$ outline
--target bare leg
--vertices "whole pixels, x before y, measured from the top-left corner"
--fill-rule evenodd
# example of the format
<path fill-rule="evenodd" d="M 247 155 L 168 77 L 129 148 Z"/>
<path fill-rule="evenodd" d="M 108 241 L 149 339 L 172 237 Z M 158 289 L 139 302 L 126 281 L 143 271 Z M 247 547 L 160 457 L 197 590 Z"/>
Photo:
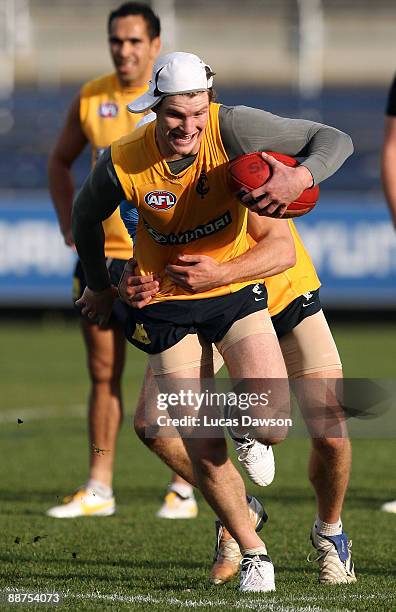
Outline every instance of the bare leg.
<path fill-rule="evenodd" d="M 82 320 L 81 324 L 87 351 L 87 359 L 91 382 L 89 401 L 90 462 L 90 478 L 94 479 L 111 488 L 117 436 L 122 419 L 122 413 L 121 378 L 125 361 L 125 340 L 122 328 L 118 325 L 102 331 L 95 325 L 86 320 Z"/>
<path fill-rule="evenodd" d="M 280 343 L 285 360 L 291 374 L 292 383 L 299 405 L 312 439 L 312 446 L 309 465 L 309 477 L 316 493 L 319 518 L 325 523 L 334 524 L 339 521 L 348 482 L 351 464 L 351 448 L 344 415 L 339 399 L 342 388 L 342 370 L 336 346 L 323 313 L 322 311 L 306 318 L 287 335 L 280 339 Z M 307 367 L 315 367 L 326 362 L 333 365 L 329 370 L 324 364 L 321 371 L 303 375 L 299 374 Z M 314 337 L 315 343 L 311 345 Z"/>
<path fill-rule="evenodd" d="M 236 540 L 242 550 L 264 546 L 263 542 L 256 533 L 249 519 L 245 488 L 241 477 L 227 456 L 225 439 L 204 439 L 184 438 L 182 442 L 193 465 L 193 479 L 186 468 L 183 473 L 180 467 L 184 460 L 182 454 L 179 455 L 178 466 L 171 465 L 188 480 L 196 483 L 211 506 Z M 260 334 L 240 341 L 225 351 L 224 357 L 232 377 L 237 378 L 249 377 L 258 378 L 265 376 L 276 378 L 287 378 L 284 364 L 276 338 L 273 334 Z M 171 383 L 172 379 L 182 378 L 197 379 L 203 374 L 198 368 L 179 373 L 156 378 L 159 383 Z M 170 447 L 177 448 L 178 443 L 176 438 L 165 438 L 157 445 L 157 441 L 150 446 L 161 456 L 168 459 L 175 453 L 164 453 L 163 448 Z M 142 433 L 142 400 L 135 419 L 135 428 Z M 149 421 L 150 407 L 146 406 L 146 417 Z M 255 356 L 252 364 L 252 355 Z"/>
<path fill-rule="evenodd" d="M 310 418 L 306 421 L 311 431 L 312 447 L 309 468 L 309 476 L 317 497 L 318 516 L 311 531 L 311 541 L 318 553 L 317 559 L 319 563 L 319 581 L 324 584 L 343 584 L 356 582 L 349 543 L 345 534 L 341 535 L 342 528 L 341 515 L 344 498 L 348 483 L 351 461 L 351 449 L 348 437 L 344 415 L 338 396 L 342 386 L 339 381 L 342 375 L 341 368 L 336 371 L 323 371 L 296 381 L 305 390 L 300 407 L 304 416 L 307 410 Z M 343 539 L 343 549 L 347 558 L 342 558 L 331 538 L 337 536 Z M 316 423 L 320 424 L 317 432 Z"/>
<path fill-rule="evenodd" d="M 223 357 L 230 375 L 234 379 L 259 379 L 274 378 L 287 380 L 287 373 L 278 342 L 274 334 L 268 333 L 262 333 L 247 337 L 239 341 L 232 345 L 224 351 Z M 250 543 L 245 546 L 239 539 L 237 532 L 234 527 L 234 522 L 228 520 L 218 512 L 220 518 L 231 534 L 239 542 L 241 550 L 247 547 L 251 547 L 260 546 L 260 544 Z M 244 489 L 236 494 L 230 509 L 233 517 L 237 515 L 237 510 L 233 504 L 241 502 L 242 496 L 245 500 L 246 493 Z M 229 488 L 229 484 L 223 494 L 227 496 L 227 502 L 230 502 Z M 238 483 L 236 478 L 232 485 L 237 491 Z M 239 480 L 241 475 L 234 468 Z M 257 534 L 254 535 L 259 540 Z"/>
<path fill-rule="evenodd" d="M 152 421 L 151 417 L 152 413 L 152 407 L 146 405 L 146 395 L 145 390 L 151 387 L 154 383 L 154 378 L 152 370 L 149 366 L 146 371 L 134 418 L 134 425 L 135 431 L 143 443 L 177 474 L 180 479 L 196 487 L 191 460 L 180 436 L 168 437 L 146 437 L 146 430 Z"/>
<path fill-rule="evenodd" d="M 240 546 L 241 550 L 263 546 L 263 542 L 256 533 L 249 519 L 245 488 L 242 478 L 228 457 L 226 444 L 224 439 L 196 440 L 185 440 L 187 451 L 192 461 L 194 476 L 198 486 L 208 502 Z"/>
<path fill-rule="evenodd" d="M 180 476 L 175 472 L 172 472 L 171 483 L 174 484 L 179 483 L 177 484 L 188 485 L 191 484 L 186 481 L 188 480 L 186 480 Z"/>
<path fill-rule="evenodd" d="M 249 336 L 237 342 L 228 348 L 223 355 L 227 368 L 231 377 L 235 379 L 258 379 L 260 378 L 287 379 L 287 374 L 281 351 L 276 336 L 270 333 L 260 333 L 260 334 Z"/>
<path fill-rule="evenodd" d="M 340 438 L 342 439 L 329 438 L 327 439 L 316 439 L 312 440 L 312 447 L 309 466 L 309 477 L 316 493 L 318 508 L 318 515 L 321 520 L 327 523 L 333 524 L 337 522 L 341 515 L 345 494 L 348 486 L 351 461 L 351 447 L 349 439 Z"/>
<path fill-rule="evenodd" d="M 327 523 L 334 524 L 340 519 L 345 495 L 348 486 L 351 464 L 351 443 L 347 436 L 334 438 L 313 438 L 309 466 L 309 478 L 316 492 L 319 519 Z M 323 372 L 307 375 L 303 378 L 342 378 L 342 370 L 337 371 Z"/>
<path fill-rule="evenodd" d="M 259 547 L 264 545 L 250 522 L 247 504 L 245 487 L 241 477 L 227 455 L 227 447 L 224 439 L 212 439 L 184 437 L 182 441 L 193 466 L 193 478 L 197 485 L 212 508 L 228 528 L 242 549 Z M 200 377 L 211 377 L 211 372 L 203 372 L 201 368 L 191 368 L 172 374 L 154 377 L 162 391 L 165 387 L 171 389 L 173 380 L 188 379 L 196 383 L 194 391 L 200 388 Z M 174 443 L 174 438 L 164 438 L 165 445 Z"/>
<path fill-rule="evenodd" d="M 271 418 L 281 417 L 286 418 L 290 416 L 290 397 L 287 373 L 282 354 L 276 336 L 270 333 L 262 333 L 250 336 L 232 345 L 224 352 L 223 357 L 231 378 L 244 381 L 244 390 L 257 396 L 263 392 L 272 391 L 271 399 L 268 406 L 259 408 L 256 416 Z M 287 436 L 287 427 L 265 427 L 261 426 L 255 430 L 250 431 L 251 436 L 265 444 L 277 444 Z M 256 411 L 253 407 L 247 414 L 254 416 Z"/>

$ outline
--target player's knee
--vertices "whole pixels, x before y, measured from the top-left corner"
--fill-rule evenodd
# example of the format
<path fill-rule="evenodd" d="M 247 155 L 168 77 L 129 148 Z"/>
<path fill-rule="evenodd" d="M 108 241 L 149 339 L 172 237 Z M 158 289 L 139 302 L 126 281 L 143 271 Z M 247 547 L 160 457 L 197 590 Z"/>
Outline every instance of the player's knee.
<path fill-rule="evenodd" d="M 144 425 L 141 421 L 137 421 L 135 418 L 133 425 L 134 425 L 134 430 L 137 435 L 139 439 L 145 443 L 145 437 L 144 432 L 145 434 L 145 429 Z"/>
<path fill-rule="evenodd" d="M 143 416 L 137 413 L 135 415 L 133 424 L 135 432 L 141 441 L 148 446 L 150 446 L 150 443 L 152 439 L 146 438 L 146 428 L 147 424 Z"/>
<path fill-rule="evenodd" d="M 264 438 L 260 438 L 258 441 L 267 446 L 271 446 L 279 444 L 284 441 L 287 436 L 287 433 L 285 436 L 281 437 L 267 436 Z"/>
<path fill-rule="evenodd" d="M 206 479 L 212 480 L 214 477 L 219 466 L 219 462 L 217 458 L 213 456 L 207 456 L 205 457 L 203 456 L 193 461 L 194 467 L 196 472 Z"/>
<path fill-rule="evenodd" d="M 323 438 L 312 438 L 312 444 L 316 451 L 326 456 L 337 455 L 347 452 L 349 453 L 350 446 L 350 442 L 348 437 L 342 437 L 328 438 L 323 437 Z"/>
<path fill-rule="evenodd" d="M 95 358 L 89 360 L 89 371 L 92 382 L 97 384 L 109 382 L 111 381 L 113 371 L 111 362 L 105 359 Z"/>
<path fill-rule="evenodd" d="M 90 377 L 93 384 L 105 384 L 114 385 L 119 384 L 122 373 L 122 368 L 120 368 L 111 360 L 107 358 L 97 357 L 90 359 L 88 364 L 89 368 Z"/>
<path fill-rule="evenodd" d="M 227 461 L 227 447 L 225 441 L 221 439 L 213 439 L 206 443 L 201 439 L 202 444 L 193 448 L 188 448 L 188 453 L 196 469 L 204 476 L 210 478 L 219 467 Z"/>
<path fill-rule="evenodd" d="M 146 447 L 154 453 L 161 457 L 162 457 L 162 451 L 164 444 L 164 438 L 158 437 L 154 435 L 147 436 L 147 428 L 148 424 L 146 420 L 142 414 L 138 411 L 135 415 L 133 425 L 136 433 L 140 440 L 144 443 Z"/>
<path fill-rule="evenodd" d="M 277 445 L 284 441 L 287 437 L 289 432 L 289 428 L 283 425 L 275 427 L 267 428 L 258 428 L 255 433 L 251 436 L 263 444 L 270 446 Z"/>

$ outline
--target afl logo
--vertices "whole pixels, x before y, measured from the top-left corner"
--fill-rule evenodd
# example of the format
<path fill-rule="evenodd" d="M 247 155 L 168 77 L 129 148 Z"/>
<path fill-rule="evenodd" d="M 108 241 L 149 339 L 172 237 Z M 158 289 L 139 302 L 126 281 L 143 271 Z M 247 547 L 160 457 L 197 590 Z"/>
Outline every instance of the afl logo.
<path fill-rule="evenodd" d="M 108 102 L 110 103 L 103 103 L 99 105 L 98 112 L 99 116 L 105 118 L 115 118 L 118 114 L 118 108 L 117 104 L 113 102 Z"/>
<path fill-rule="evenodd" d="M 171 192 L 157 190 L 159 191 L 152 191 L 148 193 L 143 197 L 147 205 L 156 210 L 167 210 L 171 208 L 175 205 L 177 200 L 176 195 Z"/>

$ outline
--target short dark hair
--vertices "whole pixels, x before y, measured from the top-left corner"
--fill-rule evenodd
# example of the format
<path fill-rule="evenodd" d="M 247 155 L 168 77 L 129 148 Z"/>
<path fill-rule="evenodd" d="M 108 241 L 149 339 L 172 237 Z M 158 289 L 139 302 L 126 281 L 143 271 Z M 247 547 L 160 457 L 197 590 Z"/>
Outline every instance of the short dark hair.
<path fill-rule="evenodd" d="M 213 102 L 216 100 L 217 94 L 213 87 L 212 87 L 207 90 L 198 91 L 194 92 L 188 92 L 180 94 L 170 94 L 166 95 L 156 104 L 150 109 L 153 111 L 157 111 L 160 107 L 164 99 L 175 95 L 183 95 L 192 98 L 205 91 L 209 92 L 208 93 L 209 103 Z"/>
<path fill-rule="evenodd" d="M 145 4 L 138 2 L 128 2 L 123 4 L 117 9 L 111 12 L 108 19 L 108 32 L 110 35 L 111 25 L 114 19 L 125 17 L 132 15 L 141 15 L 146 22 L 148 34 L 151 40 L 160 36 L 160 21 L 157 15 L 153 12 L 151 8 Z"/>

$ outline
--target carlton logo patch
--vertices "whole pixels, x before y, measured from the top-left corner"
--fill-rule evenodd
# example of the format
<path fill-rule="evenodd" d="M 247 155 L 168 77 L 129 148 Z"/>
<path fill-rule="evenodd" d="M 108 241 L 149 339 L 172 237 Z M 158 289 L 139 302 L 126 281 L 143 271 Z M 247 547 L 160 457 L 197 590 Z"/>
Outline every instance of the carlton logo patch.
<path fill-rule="evenodd" d="M 176 195 L 171 192 L 165 191 L 156 191 L 158 190 L 147 193 L 144 197 L 144 199 L 147 205 L 156 210 L 167 210 L 173 207 L 176 203 L 177 199 Z"/>
<path fill-rule="evenodd" d="M 109 103 L 103 103 L 99 105 L 98 112 L 99 116 L 105 118 L 115 118 L 118 114 L 118 106 L 116 103 L 112 102 L 107 102 Z"/>

